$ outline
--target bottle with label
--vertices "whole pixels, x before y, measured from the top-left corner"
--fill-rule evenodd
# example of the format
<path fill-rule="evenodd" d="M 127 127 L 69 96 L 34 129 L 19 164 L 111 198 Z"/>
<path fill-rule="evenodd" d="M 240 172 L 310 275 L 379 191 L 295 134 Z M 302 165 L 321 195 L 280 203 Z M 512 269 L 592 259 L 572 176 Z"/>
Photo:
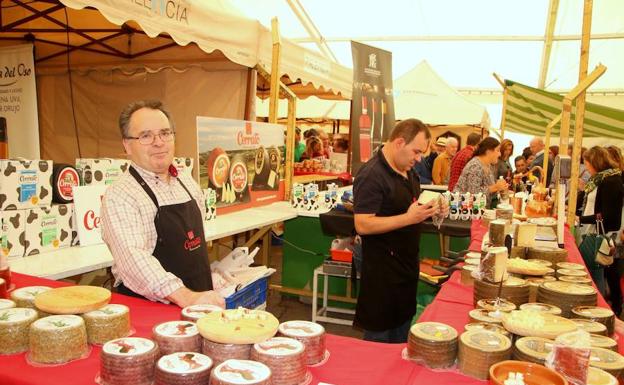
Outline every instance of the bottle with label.
<path fill-rule="evenodd" d="M 368 114 L 367 103 L 367 97 L 363 95 L 362 98 L 362 110 L 361 114 L 359 118 L 359 128 L 360 132 L 359 136 L 360 154 L 360 161 L 365 162 L 369 160 L 371 155 L 371 120 Z"/>
<path fill-rule="evenodd" d="M 384 139 L 384 131 L 386 112 L 386 103 L 384 99 L 382 99 L 381 102 L 381 120 L 379 132 L 379 144 L 383 143 Z"/>
<path fill-rule="evenodd" d="M 0 159 L 7 159 L 9 158 L 8 151 L 8 135 L 7 122 L 5 117 L 0 117 Z"/>

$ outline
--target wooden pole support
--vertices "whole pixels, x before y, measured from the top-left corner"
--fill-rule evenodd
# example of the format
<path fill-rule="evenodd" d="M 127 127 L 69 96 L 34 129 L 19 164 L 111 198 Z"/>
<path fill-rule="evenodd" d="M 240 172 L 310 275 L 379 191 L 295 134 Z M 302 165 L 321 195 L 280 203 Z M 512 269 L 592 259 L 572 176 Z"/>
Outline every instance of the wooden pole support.
<path fill-rule="evenodd" d="M 269 123 L 277 123 L 279 103 L 279 92 L 280 70 L 281 48 L 281 44 L 279 30 L 279 23 L 276 17 L 271 20 L 272 42 L 272 60 L 271 69 L 270 88 L 269 111 Z"/>

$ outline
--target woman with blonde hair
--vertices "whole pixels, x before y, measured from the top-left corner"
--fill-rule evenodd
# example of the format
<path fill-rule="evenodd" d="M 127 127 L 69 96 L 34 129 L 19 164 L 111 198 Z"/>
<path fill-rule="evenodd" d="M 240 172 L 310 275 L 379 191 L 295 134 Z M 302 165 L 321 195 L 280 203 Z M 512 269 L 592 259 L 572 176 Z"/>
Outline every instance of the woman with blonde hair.
<path fill-rule="evenodd" d="M 503 139 L 500 145 L 500 157 L 496 166 L 496 179 L 498 179 L 502 176 L 504 178 L 509 182 L 511 178 L 512 172 L 512 167 L 510 161 L 511 156 L 514 150 L 514 146 L 512 141 L 508 139 Z"/>
<path fill-rule="evenodd" d="M 323 144 L 321 140 L 318 136 L 311 136 L 306 139 L 306 147 L 304 152 L 301 156 L 301 160 L 319 158 L 323 158 L 324 156 Z"/>

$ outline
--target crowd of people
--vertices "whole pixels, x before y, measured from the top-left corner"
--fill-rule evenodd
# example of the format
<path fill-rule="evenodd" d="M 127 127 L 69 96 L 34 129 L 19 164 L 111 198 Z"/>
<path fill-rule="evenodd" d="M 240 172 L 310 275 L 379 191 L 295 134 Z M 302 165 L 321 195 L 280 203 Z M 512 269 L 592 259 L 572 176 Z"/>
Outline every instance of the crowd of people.
<path fill-rule="evenodd" d="M 348 153 L 349 142 L 345 137 L 340 134 L 334 134 L 331 136 L 323 130 L 319 129 L 311 128 L 302 133 L 301 129 L 298 126 L 295 130 L 295 152 L 294 157 L 295 162 L 299 162 L 308 159 L 329 159 L 332 153 Z"/>

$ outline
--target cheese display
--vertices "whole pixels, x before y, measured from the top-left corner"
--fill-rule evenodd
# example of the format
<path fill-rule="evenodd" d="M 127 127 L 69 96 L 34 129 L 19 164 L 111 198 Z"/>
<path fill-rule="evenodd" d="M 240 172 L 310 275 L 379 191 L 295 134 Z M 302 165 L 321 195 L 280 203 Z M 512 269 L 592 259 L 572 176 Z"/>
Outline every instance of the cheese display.
<path fill-rule="evenodd" d="M 518 258 L 512 258 L 507 260 L 507 272 L 525 275 L 538 276 L 543 276 L 554 271 L 551 269 L 541 264 Z"/>
<path fill-rule="evenodd" d="M 617 352 L 618 348 L 617 341 L 610 337 L 593 334 L 590 337 L 590 341 L 591 347 L 595 347 L 608 349 Z"/>
<path fill-rule="evenodd" d="M 34 302 L 37 295 L 45 291 L 51 290 L 51 288 L 46 286 L 28 286 L 30 287 L 25 287 L 14 290 L 11 294 L 11 299 L 16 303 L 17 307 L 36 308 Z M 40 310 L 39 317 L 49 315 Z"/>
<path fill-rule="evenodd" d="M 445 368 L 453 366 L 456 360 L 458 347 L 458 333 L 453 327 L 437 322 L 423 322 L 412 325 L 408 338 L 407 352 L 409 358 L 430 368 Z"/>
<path fill-rule="evenodd" d="M 588 285 L 592 285 L 593 281 L 588 277 L 579 277 L 565 276 L 561 276 L 557 279 L 564 282 L 579 284 Z"/>
<path fill-rule="evenodd" d="M 553 305 L 541 303 L 531 302 L 533 303 L 527 303 L 519 306 L 519 310 L 524 310 L 536 312 L 541 313 L 545 313 L 557 315 L 561 315 L 561 309 L 558 307 Z"/>
<path fill-rule="evenodd" d="M 8 299 L 0 298 L 0 310 L 9 309 L 7 308 L 12 308 L 16 307 L 16 303 L 13 301 Z"/>
<path fill-rule="evenodd" d="M 539 302 L 556 305 L 561 308 L 563 317 L 570 317 L 572 309 L 577 306 L 596 306 L 597 302 L 597 291 L 591 286 L 558 281 L 553 282 L 545 282 L 540 285 L 538 290 L 537 301 Z"/>
<path fill-rule="evenodd" d="M 607 329 L 605 325 L 597 322 L 586 319 L 576 318 L 569 319 L 574 322 L 579 330 L 584 330 L 591 334 L 595 334 L 605 336 L 607 335 Z"/>
<path fill-rule="evenodd" d="M 523 247 L 531 247 L 535 246 L 535 243 L 537 231 L 537 225 L 530 223 L 520 223 L 515 227 L 514 240 L 514 246 Z"/>
<path fill-rule="evenodd" d="M 254 344 L 251 353 L 252 360 L 265 364 L 271 371 L 271 383 L 274 385 L 297 385 L 305 382 L 307 371 L 305 360 L 305 346 L 297 340 L 285 337 L 273 337 L 264 342 Z"/>
<path fill-rule="evenodd" d="M 582 318 L 598 322 L 606 326 L 608 335 L 610 336 L 614 334 L 615 320 L 615 316 L 614 312 L 610 309 L 601 307 L 593 306 L 578 306 L 572 309 L 572 315 L 576 318 Z"/>
<path fill-rule="evenodd" d="M 501 247 L 505 245 L 506 228 L 507 224 L 505 221 L 497 219 L 489 223 L 489 243 L 495 247 Z"/>
<path fill-rule="evenodd" d="M 272 373 L 270 368 L 263 364 L 258 362 L 247 360 L 230 359 L 216 366 L 211 375 L 210 385 L 270 385 Z"/>
<path fill-rule="evenodd" d="M 515 277 L 508 277 L 503 283 L 502 289 L 500 295 L 501 298 L 513 303 L 517 306 L 529 302 L 529 285 L 526 280 Z M 473 300 L 473 305 L 476 306 L 479 300 L 494 298 L 498 296 L 499 288 L 499 284 L 491 283 L 475 279 L 474 283 Z"/>
<path fill-rule="evenodd" d="M 526 247 L 512 246 L 509 256 L 511 258 L 517 258 L 526 259 L 527 250 L 528 250 Z"/>
<path fill-rule="evenodd" d="M 126 337 L 107 342 L 102 348 L 100 359 L 100 385 L 153 385 L 155 366 L 158 354 L 158 347 L 153 341 L 143 338 Z"/>
<path fill-rule="evenodd" d="M 43 364 L 56 364 L 68 362 L 82 357 L 89 352 L 87 341 L 87 335 L 84 321 L 81 317 L 74 315 L 54 315 L 39 319 L 31 324 L 29 335 L 29 346 L 30 350 L 28 358 L 31 362 Z"/>
<path fill-rule="evenodd" d="M 49 206 L 52 201 L 52 188 L 51 184 L 52 168 L 52 161 L 46 160 L 28 160 L 2 159 L 0 162 L 0 210 L 10 210 L 34 208 L 38 206 Z"/>
<path fill-rule="evenodd" d="M 201 352 L 202 348 L 202 339 L 195 323 L 188 321 L 171 321 L 159 324 L 154 327 L 152 333 L 152 338 L 158 345 L 161 355 L 166 355 L 177 352 Z"/>
<path fill-rule="evenodd" d="M 211 357 L 215 366 L 229 359 L 249 360 L 251 356 L 251 344 L 225 344 L 214 342 L 204 338 L 202 342 L 202 353 Z"/>
<path fill-rule="evenodd" d="M 183 320 L 195 322 L 199 319 L 215 311 L 222 311 L 223 309 L 219 306 L 207 304 L 201 304 L 199 305 L 193 305 L 186 307 L 181 310 L 181 319 Z"/>
<path fill-rule="evenodd" d="M 85 321 L 88 339 L 88 342 L 92 344 L 103 344 L 111 340 L 119 338 L 126 337 L 130 334 L 130 314 L 128 306 L 117 304 L 109 304 L 96 310 L 91 311 L 81 315 Z"/>
<path fill-rule="evenodd" d="M 556 315 L 552 314 L 527 310 L 515 310 L 503 316 L 502 321 L 503 326 L 509 331 L 514 334 L 522 336 L 530 336 L 548 338 L 553 339 L 560 335 L 577 330 L 577 325 L 572 321 Z"/>
<path fill-rule="evenodd" d="M 213 362 L 208 356 L 195 352 L 178 352 L 161 357 L 156 364 L 155 377 L 155 383 L 159 385 L 204 385 L 208 383 Z"/>
<path fill-rule="evenodd" d="M 557 263 L 566 261 L 568 254 L 567 250 L 559 248 L 537 247 L 532 247 L 528 249 L 527 255 L 527 259 L 540 259 L 548 261 L 556 265 Z"/>
<path fill-rule="evenodd" d="M 197 321 L 197 325 L 200 333 L 204 338 L 214 342 L 226 344 L 251 344 L 263 341 L 275 335 L 279 325 L 279 321 L 270 313 L 260 310 L 252 310 L 241 308 L 211 313 Z"/>
<path fill-rule="evenodd" d="M 484 309 L 488 311 L 495 311 L 499 310 L 500 311 L 507 312 L 517 309 L 515 304 L 504 299 L 482 299 L 477 302 L 477 308 Z"/>
<path fill-rule="evenodd" d="M 544 282 L 553 281 L 558 280 L 554 277 L 549 275 L 538 277 L 532 276 L 525 278 L 529 285 L 529 302 L 537 302 L 537 295 L 540 284 Z"/>
<path fill-rule="evenodd" d="M 587 378 L 587 385 L 618 385 L 618 380 L 614 376 L 603 370 L 593 367 L 589 367 Z"/>
<path fill-rule="evenodd" d="M 37 313 L 34 309 L 28 308 L 16 308 L 14 307 L 0 310 L 0 354 L 11 354 L 20 353 L 28 350 L 29 344 L 29 334 L 30 326 L 37 318 Z"/>
<path fill-rule="evenodd" d="M 523 361 L 531 362 L 544 365 L 548 356 L 552 350 L 554 340 L 538 337 L 521 337 L 516 340 L 514 346 L 512 355 L 513 359 Z"/>
<path fill-rule="evenodd" d="M 624 373 L 624 357 L 617 352 L 611 350 L 600 348 L 591 348 L 591 352 L 590 356 L 589 365 L 603 370 L 620 379 Z"/>
<path fill-rule="evenodd" d="M 502 316 L 503 312 L 499 311 L 498 312 L 494 311 L 490 311 L 485 309 L 474 309 L 469 312 L 469 316 L 470 322 L 484 322 L 498 324 L 502 323 Z"/>
<path fill-rule="evenodd" d="M 553 345 L 552 352 L 547 361 L 547 367 L 548 367 L 558 372 L 568 380 L 572 384 L 586 384 L 591 352 L 589 334 L 583 331 L 578 331 L 564 334 L 558 337 Z"/>
<path fill-rule="evenodd" d="M 569 262 L 560 262 L 556 264 L 557 269 L 565 269 L 580 270 L 584 271 L 585 270 L 585 266 L 581 264 Z"/>
<path fill-rule="evenodd" d="M 108 289 L 94 286 L 69 286 L 49 290 L 36 295 L 34 301 L 35 307 L 45 312 L 53 314 L 76 314 L 85 313 L 100 308 L 105 305 L 110 301 L 111 293 Z"/>
<path fill-rule="evenodd" d="M 512 344 L 509 338 L 501 334 L 493 332 L 480 330 L 471 330 L 463 333 L 459 338 L 458 359 L 458 368 L 464 374 L 482 380 L 487 380 L 489 375 L 489 368 L 495 363 L 509 359 L 511 355 L 511 350 Z"/>
<path fill-rule="evenodd" d="M 279 335 L 295 339 L 304 344 L 305 348 L 305 361 L 307 365 L 316 365 L 323 361 L 326 355 L 325 331 L 324 327 L 317 323 L 306 321 L 288 321 L 280 324 L 278 328 Z"/>
<path fill-rule="evenodd" d="M 480 260 L 479 269 L 479 273 L 480 279 L 492 283 L 496 283 L 506 279 L 506 268 L 508 256 L 507 248 L 503 247 L 492 247 L 487 250 L 486 255 Z"/>
<path fill-rule="evenodd" d="M 482 330 L 494 332 L 510 337 L 510 333 L 500 324 L 496 324 L 484 322 L 478 322 L 474 323 L 469 323 L 464 326 L 465 331 L 476 330 Z"/>

